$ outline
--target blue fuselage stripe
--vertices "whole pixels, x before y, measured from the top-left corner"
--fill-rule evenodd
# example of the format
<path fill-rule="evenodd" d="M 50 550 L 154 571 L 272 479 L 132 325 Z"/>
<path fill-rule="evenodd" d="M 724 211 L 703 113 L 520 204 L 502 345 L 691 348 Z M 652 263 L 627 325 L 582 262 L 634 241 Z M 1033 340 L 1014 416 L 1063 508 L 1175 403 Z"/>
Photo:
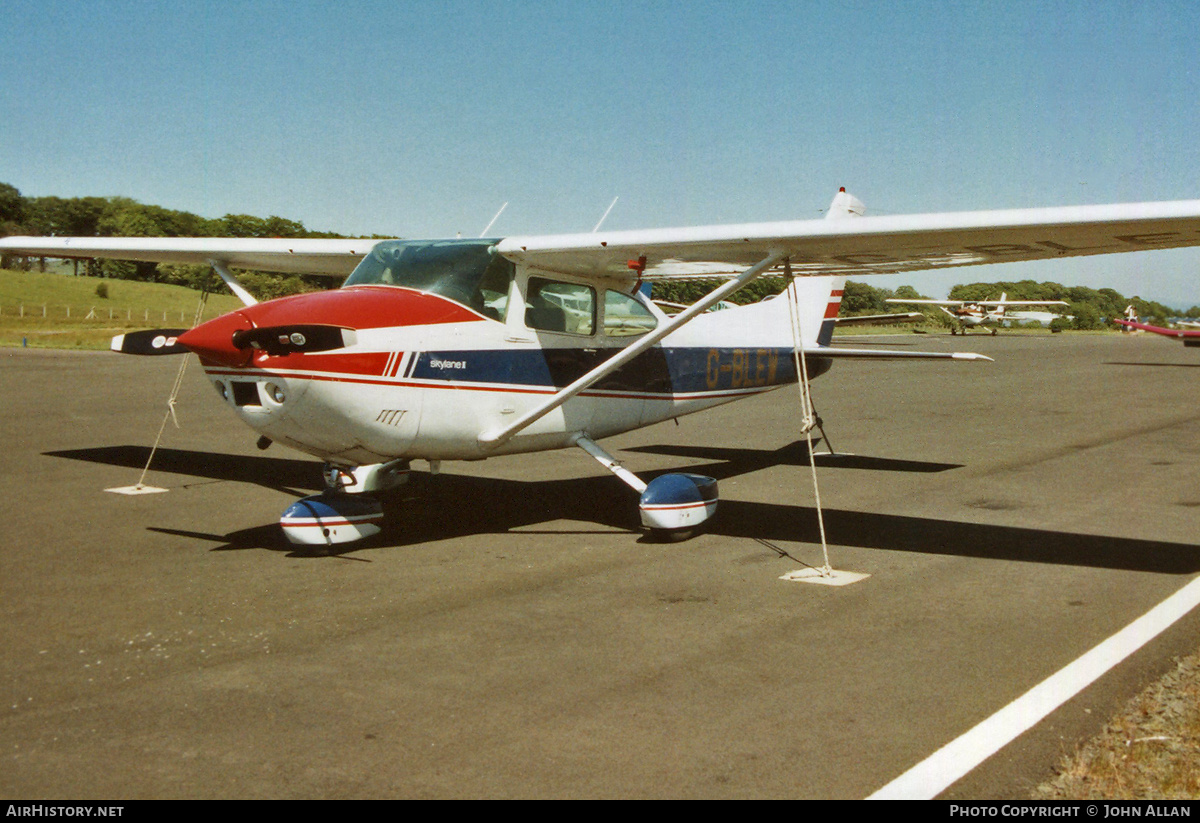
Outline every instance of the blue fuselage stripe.
<path fill-rule="evenodd" d="M 791 350 L 786 348 L 688 348 L 653 348 L 597 383 L 592 390 L 659 394 L 663 395 L 748 389 L 788 384 L 796 381 L 795 361 Z M 560 348 L 522 351 L 504 350 L 467 350 L 422 352 L 415 355 L 410 370 L 411 379 L 561 389 L 621 350 Z M 829 366 L 829 360 L 813 356 L 808 367 L 822 374 Z"/>

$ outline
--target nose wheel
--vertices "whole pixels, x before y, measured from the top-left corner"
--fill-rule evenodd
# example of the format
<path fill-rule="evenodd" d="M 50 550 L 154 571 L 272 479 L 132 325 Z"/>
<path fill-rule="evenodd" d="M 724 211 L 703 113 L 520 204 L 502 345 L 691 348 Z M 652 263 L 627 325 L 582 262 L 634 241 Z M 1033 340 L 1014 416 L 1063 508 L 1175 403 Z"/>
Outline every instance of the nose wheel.
<path fill-rule="evenodd" d="M 383 503 L 373 494 L 384 492 L 406 483 L 409 477 L 409 463 L 406 459 L 354 467 L 326 465 L 324 472 L 326 488 L 321 494 L 303 498 L 292 504 L 281 516 L 280 523 L 288 540 L 295 545 L 326 546 L 356 542 L 380 533 L 384 523 Z"/>

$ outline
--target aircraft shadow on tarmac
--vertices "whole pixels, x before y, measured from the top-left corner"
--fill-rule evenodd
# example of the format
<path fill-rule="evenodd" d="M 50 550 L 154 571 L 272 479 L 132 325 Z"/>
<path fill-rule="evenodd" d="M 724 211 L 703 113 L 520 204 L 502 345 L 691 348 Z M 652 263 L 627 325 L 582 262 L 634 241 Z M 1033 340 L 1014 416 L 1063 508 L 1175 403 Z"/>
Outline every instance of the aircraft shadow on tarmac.
<path fill-rule="evenodd" d="M 389 520 L 382 533 L 359 543 L 331 547 L 330 555 L 411 546 L 473 535 L 521 531 L 533 534 L 640 533 L 635 497 L 625 485 L 608 475 L 564 480 L 527 481 L 413 472 L 412 481 L 385 499 Z M 1143 539 L 1096 535 L 891 514 L 824 509 L 824 520 L 831 544 L 894 551 L 1174 574 L 1192 574 L 1200 571 L 1200 546 Z M 275 489 L 312 489 L 320 474 L 314 461 L 159 449 L 154 469 L 256 484 Z M 717 515 L 705 526 L 704 535 L 751 540 L 820 543 L 814 508 L 792 504 L 722 499 Z M 279 551 L 297 557 L 314 555 L 289 544 L 276 522 L 223 534 L 149 527 L 152 531 L 215 542 L 214 552 L 249 549 Z M 807 464 L 805 444 L 799 442 L 778 450 L 700 449 L 709 456 L 722 454 L 740 459 L 685 469 L 725 478 L 794 460 Z M 123 446 L 46 453 L 51 456 L 141 468 L 149 451 L 144 447 Z M 677 453 L 676 446 L 637 448 L 644 452 Z M 597 525 L 600 529 L 561 527 L 559 521 Z"/>
<path fill-rule="evenodd" d="M 1113 361 L 1106 361 L 1103 365 L 1116 366 L 1157 367 L 1164 367 L 1183 368 L 1187 369 L 1194 368 L 1200 368 L 1200 363 L 1183 363 L 1161 362 L 1135 362 Z"/>
<path fill-rule="evenodd" d="M 702 472 L 721 480 L 723 476 L 734 476 L 778 465 L 808 466 L 810 462 L 807 442 L 796 441 L 776 450 L 675 445 L 658 445 L 627 448 L 622 451 L 721 461 L 728 467 L 722 476 L 722 465 L 705 466 Z M 850 454 L 830 454 L 817 451 L 818 465 L 823 468 L 833 468 L 924 473 L 933 473 L 962 468 L 962 464 L 907 460 Z M 814 438 L 814 446 L 820 442 L 820 438 Z"/>
<path fill-rule="evenodd" d="M 312 460 L 257 456 L 249 456 L 160 448 L 155 453 L 151 473 L 164 472 L 211 479 L 251 483 L 275 490 L 303 494 L 321 490 L 323 483 L 319 464 Z M 152 450 L 146 446 L 123 445 L 97 448 L 45 452 L 46 456 L 57 457 L 130 468 L 141 470 L 146 464 Z"/>

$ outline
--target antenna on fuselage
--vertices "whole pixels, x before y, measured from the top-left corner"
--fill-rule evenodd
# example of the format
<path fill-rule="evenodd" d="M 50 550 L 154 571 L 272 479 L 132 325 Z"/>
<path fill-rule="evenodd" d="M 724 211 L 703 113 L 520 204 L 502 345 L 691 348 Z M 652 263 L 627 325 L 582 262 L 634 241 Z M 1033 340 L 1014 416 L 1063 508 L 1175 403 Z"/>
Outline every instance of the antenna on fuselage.
<path fill-rule="evenodd" d="M 592 231 L 592 233 L 596 233 L 599 229 L 615 205 L 620 196 L 614 198 Z"/>
<path fill-rule="evenodd" d="M 487 235 L 488 232 L 504 210 L 508 204 L 507 200 L 500 208 L 496 214 L 481 233 L 479 236 L 481 238 Z"/>

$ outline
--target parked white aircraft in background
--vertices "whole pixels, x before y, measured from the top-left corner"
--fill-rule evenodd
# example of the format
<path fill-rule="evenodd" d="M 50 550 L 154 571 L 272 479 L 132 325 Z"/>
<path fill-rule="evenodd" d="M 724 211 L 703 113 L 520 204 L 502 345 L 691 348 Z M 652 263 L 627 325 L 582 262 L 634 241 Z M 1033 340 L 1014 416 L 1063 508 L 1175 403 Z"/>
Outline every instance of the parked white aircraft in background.
<path fill-rule="evenodd" d="M 957 300 L 905 299 L 890 299 L 886 302 L 902 304 L 935 305 L 956 321 L 956 325 L 951 328 L 952 333 L 966 333 L 967 328 L 980 326 L 991 327 L 991 333 L 996 335 L 998 326 L 1015 321 L 1036 320 L 1046 325 L 1056 316 L 1046 312 L 1007 312 L 1008 307 L 1017 306 L 1032 306 L 1069 305 L 1064 301 L 1029 301 L 1007 300 L 1007 294 L 1003 292 L 999 300 L 965 301 Z"/>
<path fill-rule="evenodd" d="M 1200 201 L 871 217 L 843 189 L 824 220 L 466 240 L 332 240 L 188 238 L 3 238 L 0 251 L 23 255 L 211 264 L 246 306 L 193 328 L 129 333 L 114 340 L 114 349 L 135 353 L 195 352 L 222 401 L 258 434 L 326 460 L 327 490 L 290 506 L 280 520 L 291 541 L 324 545 L 352 541 L 380 531 L 384 509 L 374 495 L 404 481 L 411 459 L 455 460 L 578 446 L 639 492 L 643 525 L 666 534 L 690 529 L 714 514 L 717 500 L 716 480 L 691 474 L 666 474 L 646 483 L 605 453 L 596 440 L 793 383 L 802 365 L 810 376 L 820 375 L 838 358 L 983 358 L 978 355 L 849 349 L 829 346 L 844 277 L 1200 245 Z M 349 277 L 342 288 L 258 303 L 236 282 L 228 267 Z M 639 292 L 641 283 L 661 279 L 718 276 L 728 281 L 670 319 Z M 706 310 L 751 281 L 772 272 L 790 278 L 782 298 L 711 313 Z"/>
<path fill-rule="evenodd" d="M 1007 311 L 1006 318 L 1009 322 L 1016 323 L 1028 323 L 1035 322 L 1044 327 L 1049 327 L 1054 320 L 1060 318 L 1069 321 L 1074 319 L 1073 315 L 1058 314 L 1051 312 L 1025 311 Z"/>

